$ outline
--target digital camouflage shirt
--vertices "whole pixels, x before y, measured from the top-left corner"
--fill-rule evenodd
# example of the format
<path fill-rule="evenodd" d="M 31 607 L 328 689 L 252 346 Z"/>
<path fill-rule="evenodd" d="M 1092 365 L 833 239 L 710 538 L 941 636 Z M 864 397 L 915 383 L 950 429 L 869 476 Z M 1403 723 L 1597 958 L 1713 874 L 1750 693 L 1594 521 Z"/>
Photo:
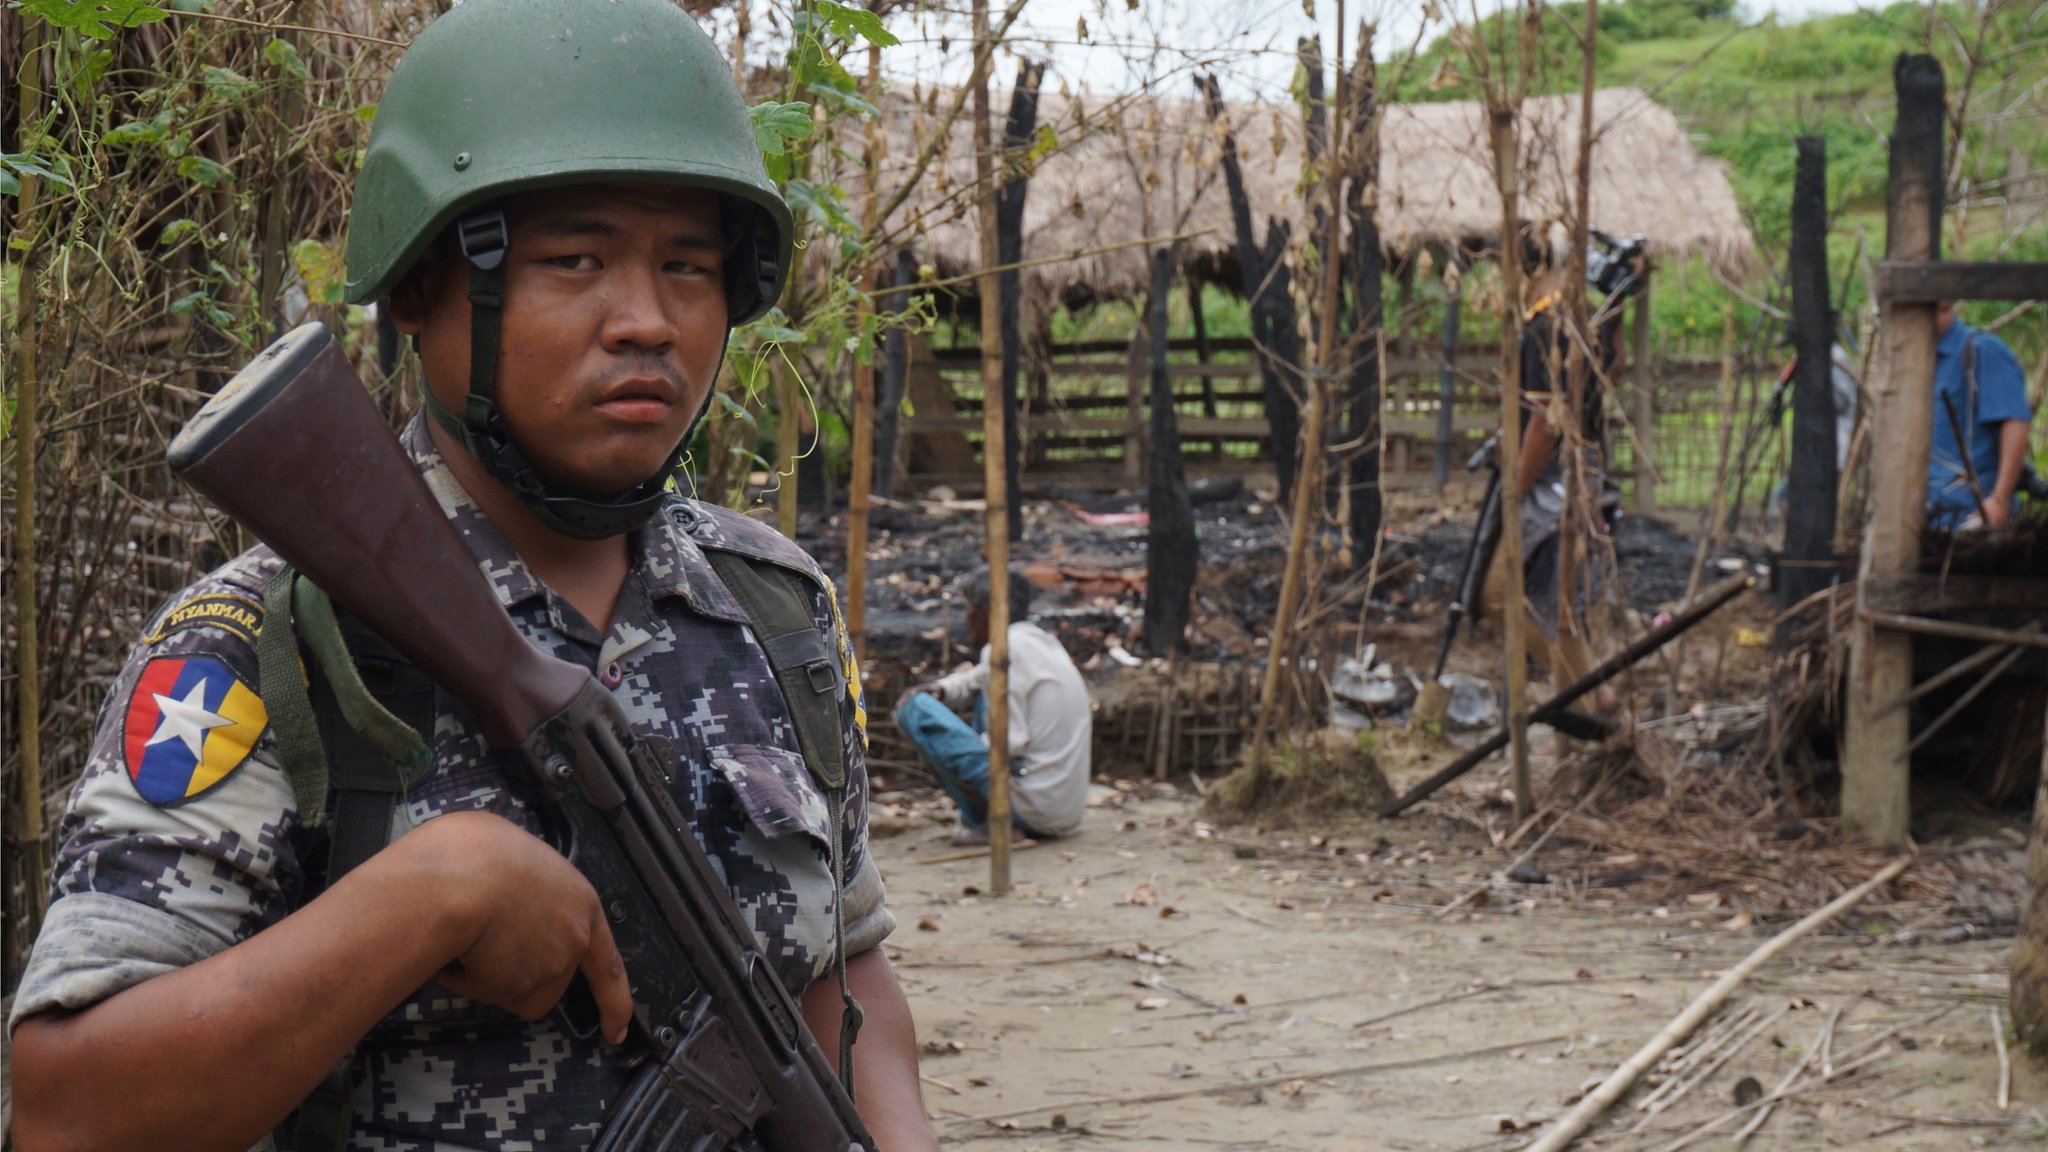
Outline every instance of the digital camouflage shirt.
<path fill-rule="evenodd" d="M 308 897 L 304 864 L 326 833 L 302 824 L 256 689 L 262 591 L 282 562 L 260 546 L 204 578 L 174 599 L 130 656 L 106 702 L 93 752 L 64 815 L 48 915 L 17 993 L 10 1025 L 41 1010 L 83 1008 L 147 979 L 217 953 L 282 920 Z M 807 555 L 772 530 L 731 512 L 676 496 L 632 538 L 632 567 L 608 633 L 601 633 L 536 578 L 465 494 L 416 419 L 403 441 L 520 631 L 547 651 L 592 670 L 613 693 L 638 733 L 668 738 L 682 763 L 673 795 L 792 995 L 826 972 L 832 959 L 833 919 L 827 804 L 803 765 L 791 716 L 741 607 L 708 564 L 706 549 L 723 549 L 785 564 L 816 578 L 815 619 L 853 669 L 830 586 Z M 579 1148 L 589 1143 L 628 1075 L 619 1050 L 464 999 L 430 983 L 377 1026 L 358 1049 L 352 1148 L 370 1150 Z M 402 798 L 391 834 L 450 811 L 485 810 L 539 830 L 461 705 L 439 693 L 432 773 Z M 856 674 L 841 708 L 848 770 L 845 920 L 849 955 L 876 946 L 894 926 L 867 851 L 863 720 Z"/>

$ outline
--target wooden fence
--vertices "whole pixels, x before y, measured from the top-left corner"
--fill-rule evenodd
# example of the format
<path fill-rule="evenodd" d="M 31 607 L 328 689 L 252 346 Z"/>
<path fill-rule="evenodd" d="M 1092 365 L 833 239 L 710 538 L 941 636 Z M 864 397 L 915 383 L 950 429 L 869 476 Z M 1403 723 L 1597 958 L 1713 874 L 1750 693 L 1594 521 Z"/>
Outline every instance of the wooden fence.
<path fill-rule="evenodd" d="M 1027 374 L 1021 434 L 1026 484 L 1133 489 L 1145 483 L 1147 356 L 1143 343 L 1098 342 L 1055 345 Z M 1444 478 L 1453 485 L 1471 481 L 1464 463 L 1498 424 L 1499 346 L 1474 344 L 1459 347 L 1449 379 L 1451 421 L 1440 428 L 1445 391 L 1443 354 L 1436 348 L 1386 357 L 1384 485 L 1392 489 L 1431 487 L 1438 481 L 1437 458 L 1446 456 Z M 1272 465 L 1263 391 L 1249 339 L 1171 340 L 1168 371 L 1175 380 L 1179 426 L 1190 476 L 1269 475 Z M 982 398 L 977 347 L 934 348 L 919 336 L 912 343 L 898 467 L 913 490 L 943 484 L 958 491 L 979 491 Z M 1715 480 L 1721 419 L 1739 420 L 1737 441 L 1754 416 L 1751 395 L 1766 396 L 1754 369 L 1738 367 L 1748 384 L 1731 413 L 1718 412 L 1721 364 L 1710 360 L 1674 359 L 1652 361 L 1649 449 L 1657 471 L 1656 499 L 1672 507 L 1704 507 Z M 1608 403 L 1618 478 L 1633 501 L 1641 456 L 1624 414 L 1644 412 L 1632 384 L 1624 383 L 1622 403 Z M 1751 455 L 1765 468 L 1777 440 L 1761 437 Z"/>

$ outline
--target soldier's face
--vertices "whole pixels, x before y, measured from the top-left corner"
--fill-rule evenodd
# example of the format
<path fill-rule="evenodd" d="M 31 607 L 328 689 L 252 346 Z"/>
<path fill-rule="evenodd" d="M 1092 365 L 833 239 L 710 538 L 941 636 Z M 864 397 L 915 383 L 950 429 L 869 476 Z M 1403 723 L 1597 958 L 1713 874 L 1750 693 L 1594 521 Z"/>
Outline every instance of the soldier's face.
<path fill-rule="evenodd" d="M 711 192 L 646 185 L 608 185 L 542 191 L 516 196 L 505 206 L 511 233 L 497 385 L 498 404 L 514 441 L 549 481 L 573 492 L 605 497 L 626 491 L 654 476 L 678 443 L 713 387 L 728 327 L 718 201 Z M 469 385 L 471 338 L 466 265 L 444 252 L 392 301 L 398 327 L 418 336 L 425 375 L 443 404 L 460 413 Z"/>

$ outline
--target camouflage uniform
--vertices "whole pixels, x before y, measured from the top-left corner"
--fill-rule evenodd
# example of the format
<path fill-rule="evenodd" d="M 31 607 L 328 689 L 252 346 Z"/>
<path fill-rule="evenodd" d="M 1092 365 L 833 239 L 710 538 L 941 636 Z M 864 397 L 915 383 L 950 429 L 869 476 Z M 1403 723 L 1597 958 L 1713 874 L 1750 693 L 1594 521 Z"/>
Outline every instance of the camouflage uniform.
<path fill-rule="evenodd" d="M 520 630 L 548 652 L 593 670 L 617 698 L 636 731 L 672 740 L 682 766 L 673 795 L 788 988 L 799 993 L 831 965 L 833 925 L 827 806 L 801 760 L 791 717 L 741 607 L 713 572 L 704 548 L 738 552 L 794 566 L 818 578 L 815 618 L 851 663 L 829 584 L 804 552 L 766 528 L 731 512 L 677 496 L 632 537 L 633 564 L 607 636 L 539 582 L 462 490 L 417 419 L 403 436 L 408 450 Z M 18 990 L 10 1026 L 32 1012 L 85 1007 L 153 976 L 206 958 L 283 919 L 308 898 L 306 868 L 327 834 L 301 824 L 271 731 L 264 730 L 245 759 L 206 790 L 162 804 L 145 799 L 128 768 L 137 747 L 130 702 L 152 662 L 220 660 L 252 692 L 257 682 L 256 652 L 236 606 L 252 610 L 282 562 L 259 546 L 203 579 L 172 602 L 222 610 L 164 614 L 132 655 L 110 694 L 91 757 L 64 816 L 50 912 Z M 371 1031 L 358 1050 L 353 1149 L 569 1148 L 587 1145 L 627 1076 L 618 1049 L 573 1037 L 549 1021 L 531 1023 L 428 984 Z M 537 822 L 508 788 L 503 765 L 453 699 L 438 695 L 432 773 L 402 799 L 392 834 L 449 811 L 484 810 L 538 831 Z M 841 710 L 848 769 L 846 927 L 849 955 L 876 946 L 894 926 L 866 848 L 865 771 L 857 677 Z"/>

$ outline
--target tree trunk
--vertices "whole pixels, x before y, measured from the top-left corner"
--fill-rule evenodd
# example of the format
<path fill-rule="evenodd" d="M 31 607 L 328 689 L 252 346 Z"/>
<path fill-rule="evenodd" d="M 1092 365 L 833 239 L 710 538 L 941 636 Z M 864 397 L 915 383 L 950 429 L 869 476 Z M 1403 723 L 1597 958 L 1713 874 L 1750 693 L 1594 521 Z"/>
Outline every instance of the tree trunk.
<path fill-rule="evenodd" d="M 1297 61 L 1306 78 L 1306 106 L 1304 110 L 1304 144 L 1305 164 L 1311 169 L 1325 162 L 1328 151 L 1330 114 L 1326 98 L 1325 72 L 1320 39 L 1320 35 L 1297 38 Z M 1309 207 L 1310 236 L 1320 240 L 1326 232 L 1327 210 L 1322 198 L 1317 195 L 1320 183 L 1302 194 Z M 1319 316 L 1312 310 L 1309 316 L 1308 341 L 1314 347 L 1320 339 Z M 1330 474 L 1333 483 L 1341 483 L 1341 473 L 1333 470 Z"/>
<path fill-rule="evenodd" d="M 1185 648 L 1193 585 L 1199 560 L 1195 525 L 1184 469 L 1171 376 L 1167 371 L 1168 333 L 1167 295 L 1171 288 L 1173 261 L 1171 249 L 1161 248 L 1153 253 L 1148 325 L 1151 339 L 1150 371 L 1149 518 L 1144 634 L 1147 651 L 1154 656 L 1166 656 Z"/>

